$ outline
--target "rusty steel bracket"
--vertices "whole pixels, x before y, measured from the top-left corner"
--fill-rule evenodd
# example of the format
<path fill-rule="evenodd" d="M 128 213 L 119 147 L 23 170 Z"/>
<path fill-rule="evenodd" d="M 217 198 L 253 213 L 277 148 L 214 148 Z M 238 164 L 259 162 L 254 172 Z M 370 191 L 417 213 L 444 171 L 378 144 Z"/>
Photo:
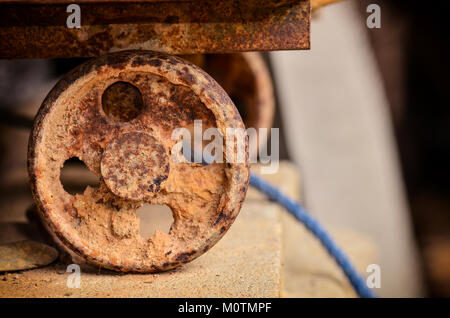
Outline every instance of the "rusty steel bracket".
<path fill-rule="evenodd" d="M 140 49 L 164 52 L 169 54 L 224 53 L 247 51 L 263 51 L 310 48 L 310 0 L 183 0 L 111 1 L 97 0 L 93 1 L 83 0 L 74 1 L 62 0 L 0 0 L 0 58 L 47 58 L 90 57 L 127 49 Z M 69 29 L 65 23 L 69 14 L 65 11 L 69 3 L 78 3 L 81 9 L 81 28 Z"/>

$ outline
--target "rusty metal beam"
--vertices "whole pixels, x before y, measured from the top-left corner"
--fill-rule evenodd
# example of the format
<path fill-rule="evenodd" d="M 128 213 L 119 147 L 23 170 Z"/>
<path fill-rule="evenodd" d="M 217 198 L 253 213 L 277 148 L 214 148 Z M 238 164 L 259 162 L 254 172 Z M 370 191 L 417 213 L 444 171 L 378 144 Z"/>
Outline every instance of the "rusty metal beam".
<path fill-rule="evenodd" d="M 68 57 L 89 57 L 126 49 L 144 49 L 176 54 L 211 53 L 226 53 L 242 51 L 257 51 L 295 49 L 310 49 L 310 0 L 179 0 L 122 1 L 108 2 L 102 0 L 90 1 L 76 1 L 81 6 L 81 29 L 69 29 L 66 25 L 67 15 L 66 10 L 67 4 L 74 1 L 36 0 L 23 1 L 15 0 L 0 0 L 0 58 L 45 58 Z"/>

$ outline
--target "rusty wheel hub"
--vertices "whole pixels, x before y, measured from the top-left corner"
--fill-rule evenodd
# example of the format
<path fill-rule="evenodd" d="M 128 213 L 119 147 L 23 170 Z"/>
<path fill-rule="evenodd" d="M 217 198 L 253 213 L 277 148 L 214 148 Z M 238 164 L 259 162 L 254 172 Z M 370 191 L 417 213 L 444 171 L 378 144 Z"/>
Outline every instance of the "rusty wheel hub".
<path fill-rule="evenodd" d="M 37 116 L 29 144 L 29 172 L 34 197 L 42 217 L 50 229 L 68 249 L 90 262 L 109 269 L 124 271 L 151 272 L 167 270 L 192 260 L 207 251 L 224 235 L 238 214 L 247 190 L 249 173 L 248 154 L 248 142 L 234 151 L 246 151 L 246 161 L 242 163 L 212 163 L 208 165 L 173 161 L 171 150 L 177 142 L 170 137 L 175 128 L 192 126 L 195 120 L 202 120 L 203 128 L 216 128 L 224 135 L 227 128 L 244 128 L 241 118 L 229 97 L 213 79 L 199 68 L 177 57 L 142 51 L 128 51 L 107 55 L 87 62 L 65 76 L 47 96 Z M 89 169 L 99 177 L 101 183 L 97 188 L 87 187 L 83 194 L 72 195 L 66 192 L 60 182 L 60 169 L 67 160 L 75 157 L 83 161 Z M 174 221 L 168 234 L 157 231 L 149 240 L 139 234 L 139 220 L 134 212 L 145 203 L 167 205 L 172 209 Z"/>
<path fill-rule="evenodd" d="M 169 158 L 163 145 L 149 134 L 142 132 L 131 132 L 123 135 L 116 139 L 111 141 L 106 147 L 104 151 L 101 163 L 101 172 L 103 179 L 111 192 L 120 197 L 131 200 L 139 200 L 148 199 L 161 190 L 161 184 L 168 179 L 170 169 Z"/>

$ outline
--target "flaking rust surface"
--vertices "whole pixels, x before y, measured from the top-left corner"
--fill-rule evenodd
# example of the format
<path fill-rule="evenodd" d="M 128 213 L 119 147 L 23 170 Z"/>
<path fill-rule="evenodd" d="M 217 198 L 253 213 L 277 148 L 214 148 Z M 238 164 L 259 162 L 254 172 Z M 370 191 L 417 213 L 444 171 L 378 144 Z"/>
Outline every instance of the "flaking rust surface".
<path fill-rule="evenodd" d="M 36 270 L 19 273 L 0 274 L 0 297 L 276 297 L 280 297 L 281 261 L 281 235 L 280 210 L 276 205 L 265 202 L 258 203 L 244 203 L 241 213 L 224 238 L 212 249 L 203 256 L 190 263 L 171 271 L 154 274 L 123 274 L 95 268 L 89 270 L 82 268 L 80 289 L 69 289 L 66 284 L 71 273 L 66 273 L 66 265 L 58 264 Z M 159 223 L 154 218 L 146 222 Z"/>
<path fill-rule="evenodd" d="M 193 260 L 211 248 L 227 231 L 238 214 L 247 190 L 249 173 L 248 154 L 248 143 L 242 145 L 243 149 L 234 149 L 245 154 L 244 163 L 214 163 L 204 166 L 193 163 L 173 161 L 174 145 L 179 141 L 171 139 L 173 129 L 191 126 L 196 119 L 202 120 L 203 128 L 217 127 L 224 137 L 226 128 L 244 128 L 241 118 L 230 99 L 211 77 L 195 66 L 176 57 L 147 51 L 128 51 L 113 54 L 89 61 L 68 74 L 57 84 L 44 101 L 36 119 L 29 146 L 29 172 L 33 194 L 42 217 L 49 227 L 67 248 L 94 264 L 117 271 L 153 272 L 171 269 Z M 143 101 L 142 111 L 137 117 L 125 122 L 108 117 L 102 106 L 102 96 L 106 89 L 117 82 L 130 83 L 139 90 Z M 101 180 L 98 188 L 87 187 L 83 194 L 71 195 L 64 190 L 60 181 L 60 170 L 65 161 L 74 157 L 79 158 Z M 168 234 L 157 231 L 151 238 L 143 238 L 139 233 L 139 220 L 134 212 L 145 203 L 167 205 L 173 212 L 174 222 Z M 118 98 L 123 95 L 123 89 L 118 89 Z"/>
<path fill-rule="evenodd" d="M 32 5 L 27 5 L 0 1 L 0 58 L 27 58 L 90 57 L 116 51 L 132 49 L 145 49 L 174 54 L 225 53 L 244 51 L 292 49 L 310 49 L 310 8 L 308 0 L 252 0 L 240 1 L 228 0 L 174 1 L 129 1 L 112 2 L 84 1 L 81 5 L 82 19 L 80 28 L 70 29 L 66 27 L 66 4 L 36 2 Z"/>

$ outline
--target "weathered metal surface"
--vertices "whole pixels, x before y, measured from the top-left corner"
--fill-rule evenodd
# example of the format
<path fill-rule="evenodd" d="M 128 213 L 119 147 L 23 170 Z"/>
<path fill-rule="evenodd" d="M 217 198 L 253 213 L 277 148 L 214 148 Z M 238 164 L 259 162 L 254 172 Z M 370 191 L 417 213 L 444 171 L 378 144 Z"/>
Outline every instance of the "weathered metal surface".
<path fill-rule="evenodd" d="M 29 171 L 33 195 L 44 220 L 65 246 L 90 262 L 110 269 L 122 271 L 151 272 L 167 270 L 193 260 L 211 248 L 226 232 L 238 214 L 247 190 L 249 174 L 248 140 L 234 149 L 246 154 L 243 163 L 214 163 L 207 165 L 173 162 L 173 147 L 178 141 L 171 138 L 173 129 L 192 126 L 195 120 L 202 120 L 203 129 L 217 127 L 224 137 L 226 128 L 244 128 L 241 118 L 229 97 L 213 79 L 198 67 L 177 57 L 153 52 L 137 51 L 125 51 L 100 57 L 83 64 L 65 76 L 47 96 L 36 118 L 29 146 Z M 127 82 L 139 91 L 143 103 L 142 112 L 126 121 L 109 116 L 109 110 L 102 101 L 105 92 L 116 82 Z M 83 194 L 71 195 L 64 190 L 60 181 L 60 170 L 66 160 L 75 157 L 81 159 L 90 170 L 101 179 L 98 188 L 87 187 Z M 167 205 L 173 212 L 174 221 L 169 233 L 156 232 L 150 239 L 144 239 L 139 232 L 139 220 L 134 211 L 145 203 Z M 117 103 L 123 95 L 123 85 L 115 92 L 108 93 L 109 98 L 116 96 Z"/>
<path fill-rule="evenodd" d="M 32 5 L 24 5 L 25 1 L 0 2 L 0 58 L 45 58 L 68 57 L 89 57 L 126 49 L 143 49 L 175 54 L 214 53 L 227 53 L 241 51 L 252 51 L 294 49 L 308 49 L 310 45 L 310 11 L 309 0 L 253 0 L 245 1 L 223 0 L 193 0 L 185 1 L 96 2 L 81 2 L 81 29 L 69 29 L 66 25 L 67 15 L 66 11 L 67 3 L 55 3 L 51 1 L 31 1 Z"/>
<path fill-rule="evenodd" d="M 58 256 L 58 252 L 53 248 L 45 244 L 33 241 L 21 241 L 18 242 L 0 245 L 0 272 L 9 271 L 15 271 L 32 269 L 45 266 L 55 261 Z"/>
<path fill-rule="evenodd" d="M 275 107 L 274 89 L 270 73 L 262 57 L 261 53 L 257 52 L 242 52 L 244 53 L 224 54 L 192 55 L 182 56 L 199 66 L 215 79 L 231 98 L 239 111 L 246 127 L 247 128 L 256 128 L 256 135 L 249 136 L 250 140 L 250 153 L 256 156 L 258 149 L 258 144 L 264 147 L 266 144 L 268 134 L 259 134 L 261 128 L 267 128 L 269 133 L 273 122 Z"/>
<path fill-rule="evenodd" d="M 116 139 L 111 141 L 104 151 L 101 164 L 101 171 L 103 179 L 110 190 L 117 196 L 130 200 L 150 200 L 161 190 L 169 176 L 170 168 L 169 155 L 163 145 L 151 135 L 143 132 L 132 132 L 121 135 Z"/>

